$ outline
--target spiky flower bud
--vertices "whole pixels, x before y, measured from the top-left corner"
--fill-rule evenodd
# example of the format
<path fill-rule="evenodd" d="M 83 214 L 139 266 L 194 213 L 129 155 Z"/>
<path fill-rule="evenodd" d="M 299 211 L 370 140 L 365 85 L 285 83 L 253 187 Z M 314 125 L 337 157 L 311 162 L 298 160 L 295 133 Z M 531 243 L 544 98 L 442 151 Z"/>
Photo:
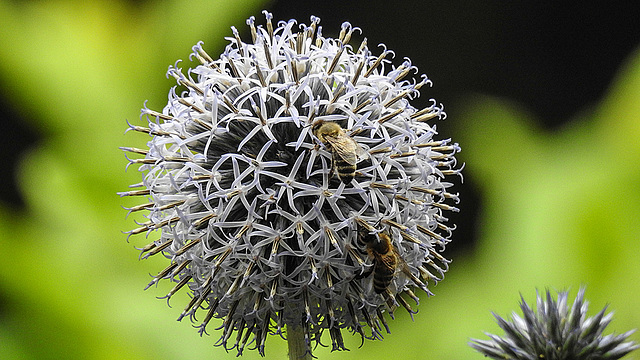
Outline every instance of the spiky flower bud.
<path fill-rule="evenodd" d="M 141 249 L 143 258 L 162 252 L 171 263 L 151 281 L 150 286 L 165 278 L 177 282 L 167 299 L 186 286 L 192 298 L 178 318 L 194 317 L 200 307 L 206 314 L 198 327 L 202 334 L 212 318 L 222 319 L 222 335 L 217 343 L 241 354 L 249 341 L 263 355 L 267 333 L 283 334 L 286 328 L 301 328 L 307 351 L 328 329 L 334 350 L 344 349 L 343 328 L 367 338 L 381 338 L 382 329 L 389 330 L 383 314 L 401 306 L 414 313 L 406 297 L 418 302 L 414 287 L 429 293 L 427 284 L 441 279 L 450 262 L 441 255 L 452 234 L 445 213 L 456 210 L 457 195 L 449 192 L 447 178 L 461 174 L 454 157 L 460 147 L 448 139 L 434 139 L 437 130 L 427 121 L 445 117 L 441 107 L 432 100 L 431 105 L 419 111 L 409 103 L 429 81 L 423 74 L 417 81 L 410 76 L 418 70 L 407 58 L 396 66 L 392 62 L 393 53 L 384 47 L 379 55 L 372 55 L 365 40 L 355 49 L 349 43 L 355 28 L 345 22 L 337 39 L 322 37 L 318 17 L 311 17 L 310 25 L 287 22 L 272 23 L 272 14 L 266 13 L 266 27 L 256 26 L 252 16 L 247 22 L 253 39 L 245 43 L 235 28 L 224 53 L 215 61 L 198 43 L 192 50 L 200 64 L 184 74 L 177 64 L 168 68 L 168 75 L 178 80 L 162 113 L 143 108 L 148 127 L 130 125 L 130 130 L 150 134 L 148 149 L 122 148 L 145 157 L 128 160 L 144 173 L 141 189 L 122 192 L 123 196 L 143 195 L 149 201 L 128 210 L 148 212 L 148 221 L 128 233 L 132 235 L 160 231 L 160 237 Z"/>
<path fill-rule="evenodd" d="M 590 360 L 609 360 L 618 359 L 639 347 L 633 342 L 624 342 L 634 331 L 629 331 L 620 335 L 609 335 L 603 336 L 603 332 L 612 319 L 613 313 L 605 314 L 606 307 L 593 317 L 586 317 L 588 303 L 584 299 L 584 288 L 581 288 L 570 310 L 567 301 L 569 292 L 559 292 L 557 301 L 552 298 L 551 293 L 547 290 L 546 297 L 537 293 L 537 313 L 522 298 L 520 307 L 523 313 L 523 318 L 513 313 L 511 323 L 494 314 L 500 327 L 505 331 L 505 336 L 501 337 L 491 334 L 487 334 L 492 340 L 482 340 L 472 339 L 469 345 L 486 356 L 496 359 L 516 359 L 577 360 L 581 359 Z"/>

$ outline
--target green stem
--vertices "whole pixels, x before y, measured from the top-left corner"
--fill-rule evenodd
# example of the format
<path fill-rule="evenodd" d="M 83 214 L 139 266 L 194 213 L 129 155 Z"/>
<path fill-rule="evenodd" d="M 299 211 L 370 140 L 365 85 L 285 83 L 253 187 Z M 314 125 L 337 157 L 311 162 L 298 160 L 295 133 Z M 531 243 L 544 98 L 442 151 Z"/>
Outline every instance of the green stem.
<path fill-rule="evenodd" d="M 289 360 L 312 360 L 312 356 L 308 350 L 307 345 L 305 341 L 303 327 L 299 324 L 287 324 L 287 337 L 289 353 Z"/>

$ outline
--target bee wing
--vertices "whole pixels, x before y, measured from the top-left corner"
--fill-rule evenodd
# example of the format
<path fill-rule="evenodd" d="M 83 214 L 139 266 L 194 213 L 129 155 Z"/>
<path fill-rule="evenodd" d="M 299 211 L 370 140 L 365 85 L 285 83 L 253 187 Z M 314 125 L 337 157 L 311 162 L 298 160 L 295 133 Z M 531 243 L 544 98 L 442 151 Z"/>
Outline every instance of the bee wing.
<path fill-rule="evenodd" d="M 347 136 L 337 136 L 339 137 L 326 136 L 325 138 L 330 144 L 334 152 L 337 153 L 340 158 L 346 162 L 351 165 L 355 165 L 358 159 L 357 152 L 358 148 L 360 148 L 356 142 L 351 138 Z"/>
<path fill-rule="evenodd" d="M 387 269 L 393 271 L 397 268 L 399 257 L 394 253 L 390 254 L 386 254 L 388 255 L 380 258 L 380 263 Z"/>
<path fill-rule="evenodd" d="M 366 150 L 359 145 L 354 141 L 356 144 L 356 152 L 357 160 L 358 162 L 368 158 L 369 154 Z"/>

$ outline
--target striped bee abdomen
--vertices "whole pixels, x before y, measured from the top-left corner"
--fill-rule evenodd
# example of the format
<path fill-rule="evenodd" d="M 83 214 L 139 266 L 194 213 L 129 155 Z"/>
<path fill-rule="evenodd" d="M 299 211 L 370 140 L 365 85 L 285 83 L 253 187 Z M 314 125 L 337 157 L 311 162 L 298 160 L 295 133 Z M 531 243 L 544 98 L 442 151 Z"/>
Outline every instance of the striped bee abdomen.
<path fill-rule="evenodd" d="M 351 182 L 355 175 L 356 169 L 356 165 L 347 163 L 346 161 L 342 160 L 334 155 L 334 167 L 336 171 L 338 176 L 342 182 L 346 184 Z"/>

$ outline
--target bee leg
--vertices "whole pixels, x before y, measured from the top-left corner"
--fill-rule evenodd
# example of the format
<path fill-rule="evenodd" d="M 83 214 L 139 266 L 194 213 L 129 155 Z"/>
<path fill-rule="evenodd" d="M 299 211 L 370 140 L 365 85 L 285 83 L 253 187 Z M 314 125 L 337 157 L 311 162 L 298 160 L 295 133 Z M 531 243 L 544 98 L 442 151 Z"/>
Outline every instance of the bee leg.
<path fill-rule="evenodd" d="M 335 162 L 332 155 L 330 171 L 328 175 L 330 181 L 333 178 L 335 166 Z"/>

